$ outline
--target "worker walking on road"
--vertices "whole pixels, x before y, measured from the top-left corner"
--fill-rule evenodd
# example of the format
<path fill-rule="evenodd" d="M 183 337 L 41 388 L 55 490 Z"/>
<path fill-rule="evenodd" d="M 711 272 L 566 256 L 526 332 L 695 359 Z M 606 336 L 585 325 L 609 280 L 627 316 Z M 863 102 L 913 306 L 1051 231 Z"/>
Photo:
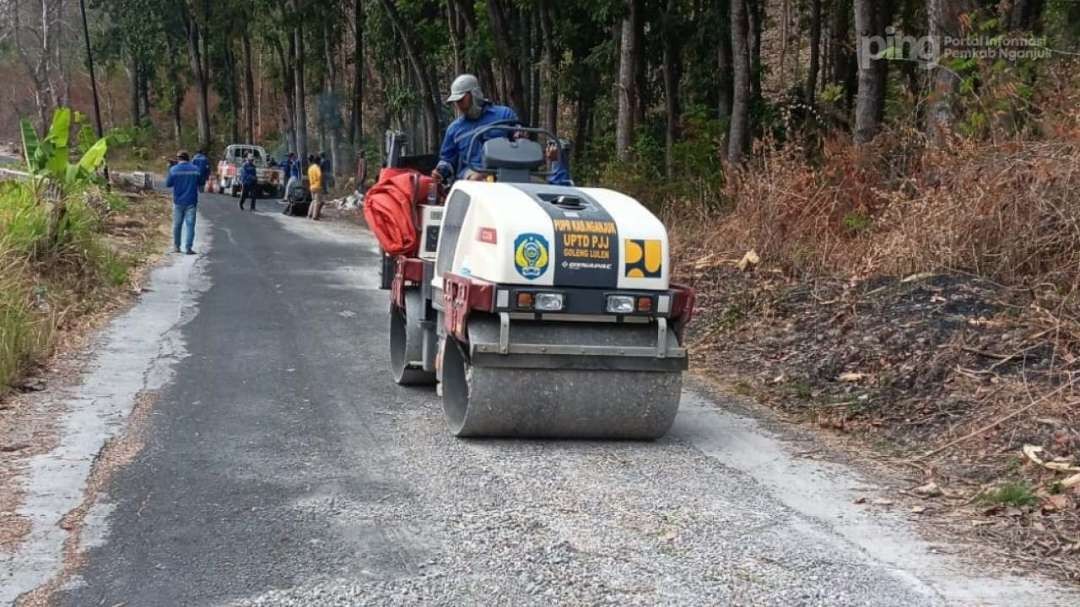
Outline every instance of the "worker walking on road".
<path fill-rule="evenodd" d="M 184 252 L 189 255 L 195 255 L 193 247 L 199 186 L 202 181 L 202 173 L 199 168 L 190 162 L 188 152 L 181 151 L 177 155 L 177 162 L 169 169 L 166 179 L 166 187 L 172 188 L 174 209 L 173 220 L 173 229 L 174 249 L 177 253 L 181 252 L 181 240 L 182 232 L 186 229 L 186 234 Z"/>
<path fill-rule="evenodd" d="M 308 213 L 308 217 L 314 220 L 320 220 L 321 216 L 321 209 L 323 202 L 323 176 L 318 159 L 315 155 L 311 155 L 308 160 L 309 164 L 307 173 L 309 181 L 309 189 L 311 193 L 312 199 Z"/>
<path fill-rule="evenodd" d="M 249 197 L 251 201 L 251 211 L 256 211 L 257 189 L 257 171 L 252 158 L 249 154 L 246 158 L 244 163 L 241 168 L 240 176 L 242 189 L 239 204 L 240 210 L 244 210 L 244 203 Z"/>
<path fill-rule="evenodd" d="M 287 202 L 289 199 L 289 195 L 295 185 L 299 181 L 300 175 L 300 162 L 295 152 L 290 152 L 283 164 L 284 178 L 286 182 L 281 202 Z"/>
<path fill-rule="evenodd" d="M 200 180 L 198 185 L 200 193 L 201 192 L 205 191 L 205 186 L 210 174 L 210 162 L 203 150 L 199 150 L 192 159 L 191 163 L 199 169 L 200 173 Z"/>

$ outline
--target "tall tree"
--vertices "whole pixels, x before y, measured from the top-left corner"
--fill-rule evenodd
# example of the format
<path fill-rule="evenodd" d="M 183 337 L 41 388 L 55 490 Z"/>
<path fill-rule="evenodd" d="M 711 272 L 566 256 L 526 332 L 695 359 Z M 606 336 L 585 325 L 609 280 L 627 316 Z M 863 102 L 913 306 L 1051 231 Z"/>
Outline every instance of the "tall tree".
<path fill-rule="evenodd" d="M 855 26 L 858 41 L 857 48 L 858 65 L 858 90 L 856 104 L 854 139 L 858 143 L 868 143 L 877 135 L 881 123 L 879 108 L 883 105 L 885 93 L 884 83 L 880 77 L 882 60 L 874 56 L 874 50 L 881 52 L 869 42 L 876 37 L 880 37 L 881 32 L 878 28 L 879 20 L 879 10 L 872 0 L 855 0 Z"/>
<path fill-rule="evenodd" d="M 332 32 L 329 22 L 324 20 L 323 27 L 323 48 L 325 65 L 323 103 L 320 104 L 320 122 L 329 139 L 329 152 L 331 161 L 332 173 L 337 174 L 340 168 L 339 157 L 339 146 L 341 121 L 337 91 L 337 71 L 334 47 L 336 37 Z"/>
<path fill-rule="evenodd" d="M 295 122 L 294 73 L 294 64 L 292 60 L 295 54 L 294 49 L 295 41 L 289 29 L 285 27 L 285 35 L 287 39 L 288 49 L 287 53 L 278 34 L 274 33 L 269 34 L 267 39 L 277 58 L 281 79 L 281 92 L 285 108 L 283 120 L 282 119 L 288 150 L 293 152 L 297 151 L 297 144 Z M 281 7 L 282 16 L 287 13 L 285 7 Z M 280 23 L 284 24 L 287 20 L 283 19 Z"/>
<path fill-rule="evenodd" d="M 473 44 L 464 46 L 464 70 L 474 69 L 484 91 L 490 96 L 498 93 L 497 81 L 495 77 L 490 58 L 483 49 L 483 45 L 475 43 L 484 36 L 479 27 L 473 0 L 446 0 L 455 7 L 454 11 L 463 27 L 463 31 Z"/>
<path fill-rule="evenodd" d="M 292 32 L 293 42 L 291 46 L 294 53 L 292 58 L 294 69 L 294 103 L 296 115 L 294 120 L 296 131 L 296 150 L 303 163 L 309 155 L 307 133 L 307 121 L 304 65 L 305 59 L 302 19 L 304 4 L 301 0 L 292 0 L 292 13 L 289 17 L 293 24 Z"/>
<path fill-rule="evenodd" d="M 244 67 L 244 105 L 246 130 L 245 135 L 248 143 L 254 144 L 256 133 L 255 129 L 256 117 L 255 91 L 253 69 L 253 57 L 250 30 L 245 26 L 242 32 L 242 43 Z"/>
<path fill-rule="evenodd" d="M 1041 15 L 1044 9 L 1045 0 L 1013 0 L 1010 8 L 1005 16 L 1007 25 L 1011 30 L 1030 31 L 1037 30 L 1040 20 Z"/>
<path fill-rule="evenodd" d="M 415 37 L 413 30 L 405 23 L 392 0 L 381 0 L 387 16 L 399 37 L 413 71 L 416 83 L 420 90 L 425 118 L 425 142 L 428 150 L 438 150 L 440 130 L 437 108 L 435 104 L 435 94 Z"/>
<path fill-rule="evenodd" d="M 353 86 L 349 134 L 349 143 L 355 146 L 361 143 L 363 136 L 364 72 L 364 29 L 365 25 L 364 14 L 364 0 L 354 0 L 353 29 L 354 37 L 353 58 Z"/>
<path fill-rule="evenodd" d="M 747 5 L 749 46 L 751 73 L 751 81 L 753 102 L 758 103 L 763 97 L 762 85 L 764 73 L 764 65 L 762 59 L 762 50 L 766 13 L 765 0 L 745 0 Z"/>
<path fill-rule="evenodd" d="M 717 40 L 716 44 L 718 65 L 717 81 L 718 87 L 718 97 L 717 108 L 718 118 L 722 120 L 730 118 L 732 113 L 733 95 L 733 73 L 734 69 L 733 60 L 730 0 L 718 0 L 716 9 L 719 15 L 720 26 L 717 32 Z"/>
<path fill-rule="evenodd" d="M 679 87 L 681 76 L 681 51 L 682 23 L 677 0 L 667 0 L 666 8 L 663 18 L 663 78 L 665 98 L 665 173 L 668 178 L 674 177 L 675 167 L 674 147 L 678 136 L 678 124 L 680 112 Z"/>
<path fill-rule="evenodd" d="M 511 36 L 514 30 L 511 18 L 509 4 L 504 0 L 487 0 L 488 12 L 492 37 L 495 43 L 497 61 L 502 79 L 506 84 L 504 89 L 508 95 L 508 101 L 522 121 L 527 124 L 531 121 L 529 104 L 523 78 L 524 66 L 515 53 Z"/>
<path fill-rule="evenodd" d="M 810 106 L 815 105 L 820 65 L 821 32 L 822 28 L 822 0 L 810 0 L 810 31 L 809 35 L 810 49 L 810 54 L 805 93 L 805 99 Z"/>
<path fill-rule="evenodd" d="M 852 16 L 852 3 L 848 0 L 831 0 L 832 19 L 830 25 L 829 62 L 831 67 L 830 82 L 843 88 L 845 107 L 849 109 L 854 99 L 857 88 L 857 62 L 853 44 L 850 39 Z"/>
<path fill-rule="evenodd" d="M 954 116 L 952 104 L 954 95 L 960 84 L 960 76 L 950 69 L 938 66 L 931 75 L 932 83 L 927 112 L 927 127 L 931 140 L 940 144 L 945 140 L 952 127 Z M 928 0 L 927 13 L 929 35 L 943 45 L 945 37 L 958 37 L 961 33 L 961 17 L 977 8 L 972 0 Z"/>
<path fill-rule="evenodd" d="M 545 114 L 543 126 L 553 133 L 558 131 L 558 113 L 559 93 L 558 78 L 556 72 L 556 36 L 553 12 L 553 0 L 539 0 L 540 22 L 543 38 L 543 85 L 547 90 L 547 98 L 545 104 Z"/>
<path fill-rule="evenodd" d="M 742 163 L 750 146 L 751 129 L 750 120 L 750 109 L 752 93 L 748 6 L 746 0 L 730 0 L 730 23 L 732 35 L 733 63 L 733 80 L 734 86 L 732 112 L 728 138 L 728 161 L 733 164 Z"/>
<path fill-rule="evenodd" d="M 210 147 L 211 139 L 209 103 L 209 76 L 208 59 L 201 31 L 197 9 L 194 5 L 199 0 L 185 0 L 176 4 L 180 11 L 186 34 L 186 41 L 191 72 L 195 83 L 197 92 L 196 109 L 199 148 L 206 149 Z M 205 1 L 203 5 L 204 11 L 202 19 L 209 20 L 209 2 Z"/>
<path fill-rule="evenodd" d="M 616 155 L 621 162 L 629 159 L 635 125 L 634 120 L 636 115 L 638 102 L 637 73 L 640 49 L 638 21 L 641 8 L 641 0 L 625 0 L 625 12 L 622 18 L 620 28 L 619 66 L 617 90 Z"/>
<path fill-rule="evenodd" d="M 34 88 L 34 100 L 39 120 L 43 126 L 48 124 L 50 112 L 59 104 L 62 94 L 56 81 L 61 69 L 57 62 L 60 56 L 58 46 L 62 44 L 61 31 L 63 0 L 33 0 L 26 3 L 10 0 L 5 5 L 5 36 L 15 49 L 17 56 Z"/>

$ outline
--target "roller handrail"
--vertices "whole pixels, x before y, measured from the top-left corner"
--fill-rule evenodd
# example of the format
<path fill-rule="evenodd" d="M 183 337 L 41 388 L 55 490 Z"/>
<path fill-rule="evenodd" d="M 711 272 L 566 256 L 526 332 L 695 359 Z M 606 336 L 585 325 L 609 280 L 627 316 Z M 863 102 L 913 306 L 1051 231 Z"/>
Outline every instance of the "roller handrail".
<path fill-rule="evenodd" d="M 493 169 L 474 166 L 470 160 L 473 154 L 478 137 L 483 134 L 492 130 L 513 127 L 514 132 L 543 134 L 553 141 L 558 142 L 559 140 L 556 134 L 542 127 L 528 127 L 521 125 L 519 121 L 513 120 L 501 120 L 483 126 L 472 131 L 469 145 L 467 149 L 466 160 L 468 168 L 479 173 L 491 174 L 497 172 Z M 546 177 L 552 175 L 553 171 L 529 171 L 533 174 Z M 563 163 L 562 147 L 557 145 L 559 155 L 558 162 Z"/>

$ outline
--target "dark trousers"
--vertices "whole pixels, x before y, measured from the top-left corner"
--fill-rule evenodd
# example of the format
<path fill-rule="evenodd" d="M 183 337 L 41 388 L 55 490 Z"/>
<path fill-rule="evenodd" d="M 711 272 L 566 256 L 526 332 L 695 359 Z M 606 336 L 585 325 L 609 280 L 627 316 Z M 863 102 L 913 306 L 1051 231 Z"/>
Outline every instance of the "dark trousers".
<path fill-rule="evenodd" d="M 242 187 L 239 205 L 242 210 L 244 208 L 244 204 L 247 199 L 251 199 L 251 206 L 252 210 L 255 210 L 257 197 L 257 185 L 243 185 Z"/>

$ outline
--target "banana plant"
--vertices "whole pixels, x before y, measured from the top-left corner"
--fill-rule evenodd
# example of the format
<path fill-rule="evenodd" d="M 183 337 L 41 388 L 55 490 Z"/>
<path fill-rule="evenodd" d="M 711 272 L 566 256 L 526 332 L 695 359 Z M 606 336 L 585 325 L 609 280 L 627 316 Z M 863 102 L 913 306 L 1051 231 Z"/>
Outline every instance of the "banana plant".
<path fill-rule="evenodd" d="M 31 123 L 25 119 L 20 120 L 20 125 L 25 158 L 28 170 L 31 175 L 52 182 L 65 190 L 77 185 L 91 182 L 97 179 L 96 171 L 104 164 L 108 147 L 107 140 L 102 137 L 88 147 L 79 160 L 73 164 L 70 160 L 70 132 L 73 118 L 71 108 L 59 107 L 54 113 L 51 125 L 44 137 L 39 137 Z M 76 122 L 80 121 L 76 115 Z"/>

